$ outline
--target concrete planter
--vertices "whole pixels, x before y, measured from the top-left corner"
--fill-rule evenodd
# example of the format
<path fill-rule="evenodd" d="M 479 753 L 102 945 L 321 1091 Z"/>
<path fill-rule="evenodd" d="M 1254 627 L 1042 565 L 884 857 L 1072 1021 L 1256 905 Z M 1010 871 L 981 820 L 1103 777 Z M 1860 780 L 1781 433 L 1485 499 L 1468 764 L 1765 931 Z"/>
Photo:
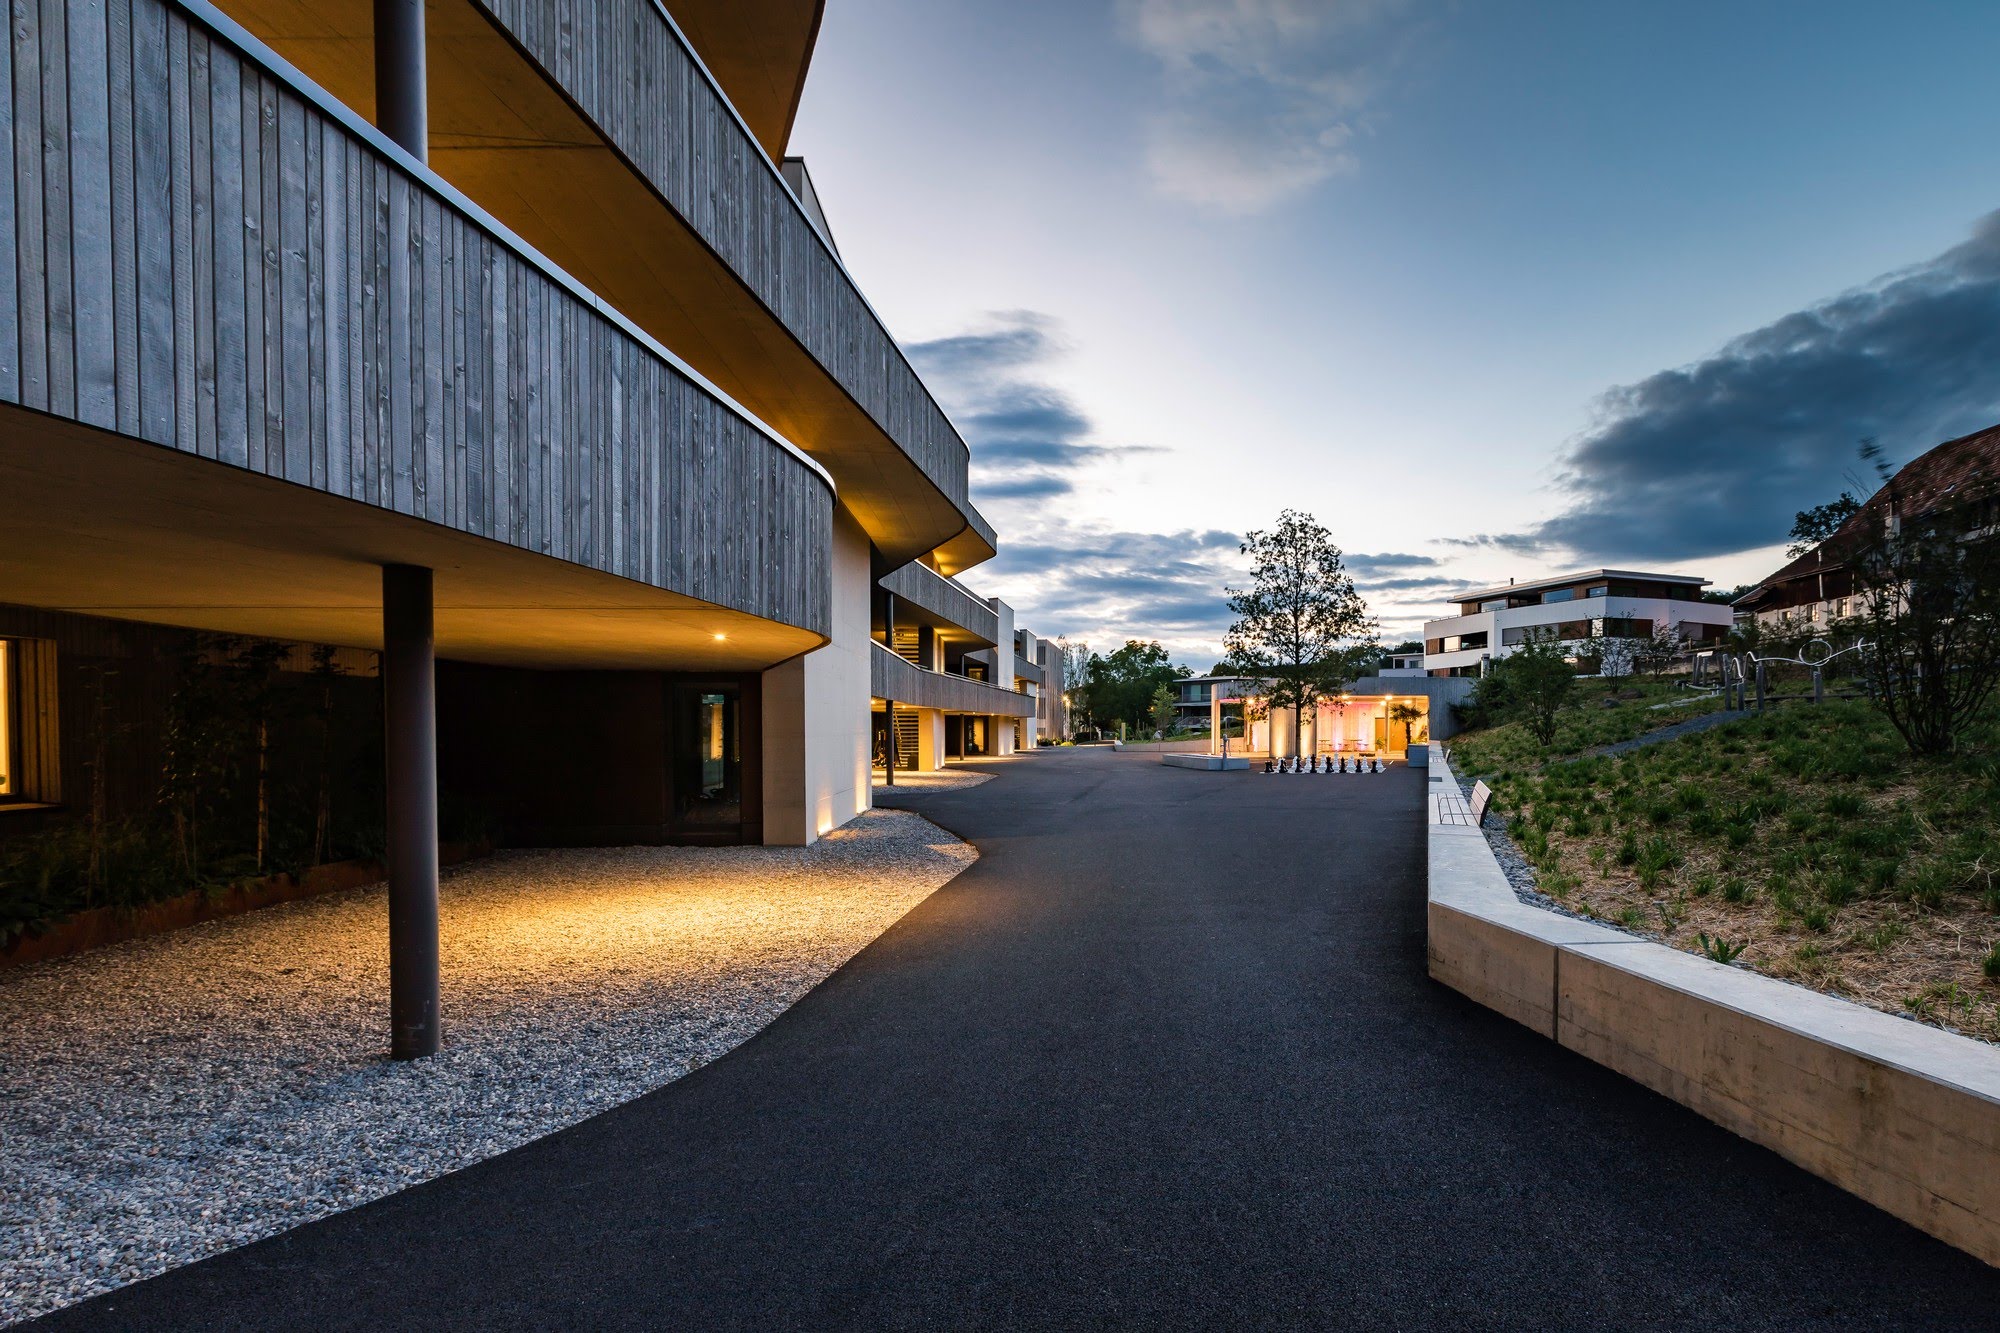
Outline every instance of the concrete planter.
<path fill-rule="evenodd" d="M 2000 1050 L 1976 1041 L 1523 903 L 1516 897 L 1479 829 L 1466 822 L 1455 779 L 1441 755 L 1432 763 L 1429 836 L 1428 969 L 1434 979 L 1687 1107 L 1990 1264 L 2000 1264 Z"/>

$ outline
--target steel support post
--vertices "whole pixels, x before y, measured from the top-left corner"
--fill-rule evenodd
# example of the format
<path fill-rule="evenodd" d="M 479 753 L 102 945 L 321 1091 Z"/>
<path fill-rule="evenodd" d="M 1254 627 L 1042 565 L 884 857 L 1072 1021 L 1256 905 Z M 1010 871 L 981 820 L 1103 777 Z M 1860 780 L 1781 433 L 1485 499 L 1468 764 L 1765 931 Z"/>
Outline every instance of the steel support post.
<path fill-rule="evenodd" d="M 373 0 L 376 111 L 377 125 L 386 135 L 421 162 L 428 162 L 425 0 Z"/>
<path fill-rule="evenodd" d="M 383 567 L 383 650 L 381 666 L 384 704 L 392 1056 L 399 1060 L 436 1054 L 440 1044 L 437 772 L 432 570 L 423 567 L 394 565 Z"/>

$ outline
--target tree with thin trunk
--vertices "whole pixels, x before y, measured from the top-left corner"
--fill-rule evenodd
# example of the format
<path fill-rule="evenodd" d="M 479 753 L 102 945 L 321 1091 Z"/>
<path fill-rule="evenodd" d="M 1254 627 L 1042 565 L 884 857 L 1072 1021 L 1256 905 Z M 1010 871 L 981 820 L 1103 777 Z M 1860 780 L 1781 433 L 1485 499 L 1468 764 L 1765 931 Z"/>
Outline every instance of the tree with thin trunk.
<path fill-rule="evenodd" d="M 1240 548 L 1251 564 L 1248 588 L 1227 588 L 1229 608 L 1237 617 L 1225 635 L 1225 670 L 1257 679 L 1266 706 L 1292 709 L 1293 752 L 1297 754 L 1305 714 L 1323 699 L 1336 695 L 1379 656 L 1375 623 L 1343 564 L 1343 555 L 1327 529 L 1307 513 L 1286 509 L 1273 527 L 1247 533 Z"/>
<path fill-rule="evenodd" d="M 1842 627 L 1856 630 L 1865 643 L 1863 670 L 1873 699 L 1915 755 L 1942 755 L 1954 750 L 1966 726 L 1986 710 L 2000 685 L 2000 478 L 1976 475 L 1962 480 L 1947 503 L 1914 513 L 1892 477 L 1885 478 L 1889 513 L 1877 530 L 1858 535 L 1849 559 L 1860 595 L 1861 614 Z"/>
<path fill-rule="evenodd" d="M 1486 721 L 1519 720 L 1543 748 L 1553 744 L 1562 716 L 1573 704 L 1577 672 L 1563 641 L 1552 627 L 1529 630 L 1524 642 L 1506 655 L 1492 660 L 1475 688 L 1472 704 L 1474 713 Z"/>

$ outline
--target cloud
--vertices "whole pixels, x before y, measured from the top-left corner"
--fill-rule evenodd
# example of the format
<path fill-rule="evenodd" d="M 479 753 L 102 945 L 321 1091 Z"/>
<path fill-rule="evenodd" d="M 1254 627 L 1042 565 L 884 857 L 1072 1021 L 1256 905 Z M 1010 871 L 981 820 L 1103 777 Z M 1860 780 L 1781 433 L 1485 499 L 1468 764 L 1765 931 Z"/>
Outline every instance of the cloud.
<path fill-rule="evenodd" d="M 1059 516 L 1044 512 L 1009 527 L 997 557 L 968 576 L 1016 606 L 1022 624 L 1048 636 L 1065 635 L 1103 648 L 1133 637 L 1160 639 L 1180 662 L 1205 670 L 1218 652 L 1221 635 L 1231 620 L 1223 585 L 1241 580 L 1240 536 L 1230 531 L 1189 529 L 1159 534 L 1073 526 Z"/>
<path fill-rule="evenodd" d="M 1144 446 L 1106 444 L 1094 439 L 1095 425 L 1068 395 L 1045 380 L 1046 370 L 1066 352 L 1056 321 L 1040 312 L 1017 310 L 989 314 L 987 329 L 912 344 L 905 352 L 950 414 L 970 448 L 975 503 L 1044 499 L 1075 490 L 1074 474 L 1092 464 L 1157 450 Z"/>
<path fill-rule="evenodd" d="M 1357 581 L 1378 577 L 1392 571 L 1437 567 L 1441 563 L 1436 557 L 1411 553 L 1344 553 L 1343 565 Z"/>
<path fill-rule="evenodd" d="M 1412 32 L 1409 0 L 1120 0 L 1117 17 L 1128 41 L 1160 62 L 1167 103 L 1147 125 L 1146 162 L 1155 185 L 1165 195 L 1231 214 L 1254 214 L 1357 166 L 1353 143 L 1364 129 L 1363 114 Z"/>
<path fill-rule="evenodd" d="M 1670 562 L 1739 552 L 1783 541 L 1796 511 L 1833 498 L 1857 472 L 1857 442 L 1876 438 L 1890 457 L 1902 461 L 1939 442 L 2000 421 L 2000 211 L 1979 220 L 1968 240 L 1927 262 L 1890 274 L 1734 339 L 1710 358 L 1611 390 L 1596 405 L 1596 422 L 1564 451 L 1556 484 L 1568 501 L 1561 513 L 1527 531 L 1466 539 L 1524 553 L 1561 550 L 1587 562 Z"/>

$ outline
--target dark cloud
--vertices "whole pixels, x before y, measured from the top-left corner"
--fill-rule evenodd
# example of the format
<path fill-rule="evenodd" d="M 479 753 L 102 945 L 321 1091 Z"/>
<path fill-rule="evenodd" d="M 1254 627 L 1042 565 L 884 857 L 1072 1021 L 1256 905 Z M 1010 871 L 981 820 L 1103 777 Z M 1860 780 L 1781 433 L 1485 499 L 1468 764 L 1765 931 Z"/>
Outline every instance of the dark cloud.
<path fill-rule="evenodd" d="M 911 345 L 904 350 L 920 374 L 961 382 L 987 378 L 1003 370 L 1042 361 L 1060 349 L 1054 333 L 1055 322 L 1045 314 L 1030 310 L 995 312 L 990 317 L 997 327 L 985 331 L 950 336 Z"/>
<path fill-rule="evenodd" d="M 1346 553 L 1343 558 L 1344 566 L 1357 582 L 1382 576 L 1395 571 L 1434 568 L 1441 563 L 1436 557 L 1409 553 Z"/>
<path fill-rule="evenodd" d="M 2000 212 L 1981 219 L 1968 241 L 1927 262 L 1890 275 L 1737 338 L 1706 360 L 1609 391 L 1598 403 L 1598 421 L 1565 451 L 1557 484 L 1569 501 L 1564 511 L 1529 531 L 1464 539 L 1521 552 L 1564 551 L 1586 562 L 1668 562 L 1733 553 L 1783 541 L 1796 511 L 1835 497 L 1857 472 L 1857 442 L 1874 437 L 1896 461 L 2000 419 Z"/>
<path fill-rule="evenodd" d="M 1068 396 L 1039 376 L 1042 369 L 1065 351 L 1052 318 L 1031 310 L 990 314 L 991 329 L 917 343 L 906 349 L 911 360 L 949 412 L 970 447 L 974 502 L 1045 499 L 1075 489 L 1069 477 L 1090 464 L 1157 450 L 1142 446 L 1107 444 L 1093 439 L 1094 424 Z"/>
<path fill-rule="evenodd" d="M 1071 482 L 1059 476 L 1043 475 L 1026 475 L 982 483 L 979 493 L 981 498 L 1014 500 L 1043 499 L 1071 492 L 1074 488 Z"/>
<path fill-rule="evenodd" d="M 1407 577 L 1356 581 L 1356 588 L 1363 592 L 1401 592 L 1445 589 L 1463 586 L 1463 580 L 1438 577 Z"/>

